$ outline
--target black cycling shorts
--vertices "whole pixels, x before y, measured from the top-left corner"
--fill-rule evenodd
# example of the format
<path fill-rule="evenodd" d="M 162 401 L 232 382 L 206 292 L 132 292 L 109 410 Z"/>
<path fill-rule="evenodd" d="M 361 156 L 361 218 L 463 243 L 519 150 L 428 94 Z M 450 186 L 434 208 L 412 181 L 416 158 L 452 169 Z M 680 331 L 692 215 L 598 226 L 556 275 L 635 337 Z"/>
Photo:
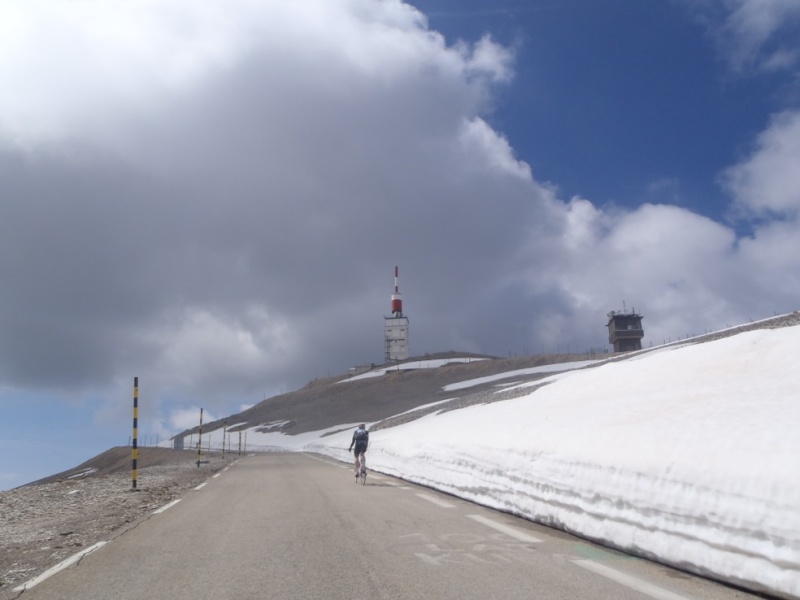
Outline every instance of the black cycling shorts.
<path fill-rule="evenodd" d="M 354 455 L 357 456 L 361 454 L 361 453 L 365 453 L 367 449 L 367 444 L 357 442 L 355 445 L 354 451 Z"/>

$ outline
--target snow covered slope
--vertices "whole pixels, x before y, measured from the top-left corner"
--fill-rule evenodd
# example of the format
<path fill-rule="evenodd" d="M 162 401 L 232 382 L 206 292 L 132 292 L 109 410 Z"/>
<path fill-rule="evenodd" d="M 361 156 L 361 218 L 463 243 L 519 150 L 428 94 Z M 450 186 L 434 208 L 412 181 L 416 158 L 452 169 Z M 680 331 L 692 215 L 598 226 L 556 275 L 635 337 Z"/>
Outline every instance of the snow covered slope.
<path fill-rule="evenodd" d="M 789 598 L 800 595 L 800 326 L 751 331 L 716 341 L 648 352 L 625 360 L 552 376 L 548 384 L 514 399 L 428 415 L 399 426 L 373 431 L 368 457 L 370 467 L 642 555 L 692 571 Z M 297 436 L 248 432 L 248 444 L 317 451 L 347 461 L 351 430 Z"/>

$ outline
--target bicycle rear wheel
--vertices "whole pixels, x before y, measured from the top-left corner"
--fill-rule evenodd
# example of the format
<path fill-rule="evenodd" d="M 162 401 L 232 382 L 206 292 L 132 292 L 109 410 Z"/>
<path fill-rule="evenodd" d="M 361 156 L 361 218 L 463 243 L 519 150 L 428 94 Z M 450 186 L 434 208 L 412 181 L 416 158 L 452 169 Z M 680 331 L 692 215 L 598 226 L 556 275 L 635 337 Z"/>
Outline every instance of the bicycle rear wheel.
<path fill-rule="evenodd" d="M 364 453 L 361 453 L 359 458 L 360 470 L 359 474 L 362 485 L 365 485 L 366 479 L 366 473 L 367 471 L 365 465 L 365 458 Z"/>

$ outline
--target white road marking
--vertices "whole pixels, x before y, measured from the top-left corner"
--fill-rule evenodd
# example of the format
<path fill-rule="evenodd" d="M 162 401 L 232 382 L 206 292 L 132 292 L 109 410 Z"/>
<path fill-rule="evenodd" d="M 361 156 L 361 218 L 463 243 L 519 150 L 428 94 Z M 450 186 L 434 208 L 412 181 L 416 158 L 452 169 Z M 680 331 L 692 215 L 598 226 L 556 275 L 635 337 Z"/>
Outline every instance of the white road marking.
<path fill-rule="evenodd" d="M 596 562 L 589 560 L 572 560 L 573 563 L 584 568 L 618 583 L 622 585 L 658 600 L 689 600 L 687 597 L 674 593 L 649 583 Z"/>
<path fill-rule="evenodd" d="M 220 476 L 222 474 L 218 473 L 216 475 L 215 473 L 212 477 L 212 478 L 216 478 Z"/>
<path fill-rule="evenodd" d="M 416 496 L 444 508 L 452 508 L 455 506 L 451 504 L 429 495 L 420 493 Z"/>
<path fill-rule="evenodd" d="M 167 510 L 181 501 L 181 499 L 176 499 L 169 503 L 154 511 L 153 514 L 158 514 L 162 513 Z"/>
<path fill-rule="evenodd" d="M 209 483 L 207 482 L 203 482 L 205 483 L 202 483 L 196 487 L 195 486 L 194 491 L 198 491 L 204 487 Z"/>
<path fill-rule="evenodd" d="M 494 529 L 520 541 L 528 543 L 541 543 L 542 540 L 518 529 L 492 520 L 479 515 L 467 515 L 470 519 Z"/>
<path fill-rule="evenodd" d="M 14 592 L 22 592 L 32 588 L 48 578 L 54 575 L 60 571 L 80 561 L 83 557 L 105 545 L 107 542 L 103 541 L 95 544 L 85 549 L 44 572 L 38 576 L 19 586 L 13 589 Z"/>

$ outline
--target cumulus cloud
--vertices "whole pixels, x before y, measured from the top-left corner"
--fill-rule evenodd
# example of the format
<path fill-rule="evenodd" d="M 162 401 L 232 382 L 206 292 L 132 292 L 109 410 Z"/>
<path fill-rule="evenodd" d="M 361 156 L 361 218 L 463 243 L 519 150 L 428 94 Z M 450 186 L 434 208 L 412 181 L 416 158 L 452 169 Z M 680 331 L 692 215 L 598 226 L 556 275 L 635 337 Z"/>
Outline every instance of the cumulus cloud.
<path fill-rule="evenodd" d="M 546 296 L 556 293 L 559 300 L 555 328 L 550 325 L 553 309 L 536 318 L 537 326 L 548 333 L 550 346 L 558 340 L 567 340 L 566 331 L 582 332 L 587 346 L 590 332 L 598 339 L 602 334 L 606 313 L 612 310 L 638 310 L 646 315 L 647 340 L 653 343 L 704 332 L 709 323 L 719 324 L 726 319 L 739 317 L 729 298 L 738 285 L 733 259 L 735 235 L 729 228 L 685 209 L 673 206 L 645 204 L 633 210 L 605 212 L 583 198 L 574 198 L 565 208 L 558 250 L 544 267 L 538 265 L 528 273 L 527 280 L 532 294 Z"/>
<path fill-rule="evenodd" d="M 712 0 L 708 2 L 690 5 L 693 10 L 700 11 L 712 34 L 716 39 L 725 60 L 734 71 L 755 70 L 773 71 L 797 68 L 800 57 L 800 46 L 797 35 L 800 30 L 800 5 L 793 0 Z"/>
<path fill-rule="evenodd" d="M 418 11 L 398 0 L 232 1 L 222 9 L 207 1 L 163 0 L 122 4 L 33 0 L 0 9 L 12 36 L 0 36 L 0 179 L 3 183 L 0 236 L 0 378 L 7 389 L 107 390 L 127 400 L 130 379 L 137 374 L 150 394 L 170 403 L 236 408 L 311 379 L 383 359 L 383 316 L 388 313 L 394 266 L 399 264 L 414 353 L 456 349 L 495 353 L 586 349 L 606 345 L 605 314 L 625 302 L 645 313 L 648 338 L 655 342 L 796 306 L 797 269 L 785 252 L 796 232 L 794 182 L 780 166 L 796 159 L 796 117 L 786 114 L 764 133 L 754 153 L 726 175 L 736 202 L 766 218 L 756 236 L 740 241 L 730 227 L 675 206 L 646 204 L 628 211 L 599 207 L 586 198 L 560 199 L 556 188 L 537 182 L 505 137 L 486 122 L 496 87 L 512 83 L 514 53 L 486 37 L 474 44 L 447 44 Z M 177 412 L 162 419 L 171 427 L 183 423 Z"/>
<path fill-rule="evenodd" d="M 737 211 L 756 219 L 752 235 L 740 241 L 740 257 L 743 267 L 750 275 L 754 284 L 747 292 L 751 294 L 756 290 L 767 290 L 770 282 L 780 281 L 769 294 L 797 303 L 800 292 L 800 270 L 797 259 L 797 240 L 800 235 L 800 175 L 797 168 L 800 160 L 800 111 L 787 111 L 774 117 L 767 129 L 759 136 L 752 154 L 740 163 L 727 170 L 723 176 L 723 181 L 732 194 Z"/>
<path fill-rule="evenodd" d="M 194 406 L 171 410 L 168 417 L 167 422 L 168 427 L 165 431 L 168 433 L 190 429 L 196 427 L 200 424 L 200 417 L 201 411 L 200 407 Z M 208 423 L 216 420 L 219 418 L 211 413 L 204 410 L 203 415 L 204 422 Z"/>
<path fill-rule="evenodd" d="M 787 111 L 774 117 L 767 129 L 759 135 L 753 154 L 743 162 L 727 170 L 723 179 L 734 199 L 738 209 L 750 215 L 761 217 L 770 215 L 796 220 L 800 211 L 800 124 L 800 111 Z"/>

